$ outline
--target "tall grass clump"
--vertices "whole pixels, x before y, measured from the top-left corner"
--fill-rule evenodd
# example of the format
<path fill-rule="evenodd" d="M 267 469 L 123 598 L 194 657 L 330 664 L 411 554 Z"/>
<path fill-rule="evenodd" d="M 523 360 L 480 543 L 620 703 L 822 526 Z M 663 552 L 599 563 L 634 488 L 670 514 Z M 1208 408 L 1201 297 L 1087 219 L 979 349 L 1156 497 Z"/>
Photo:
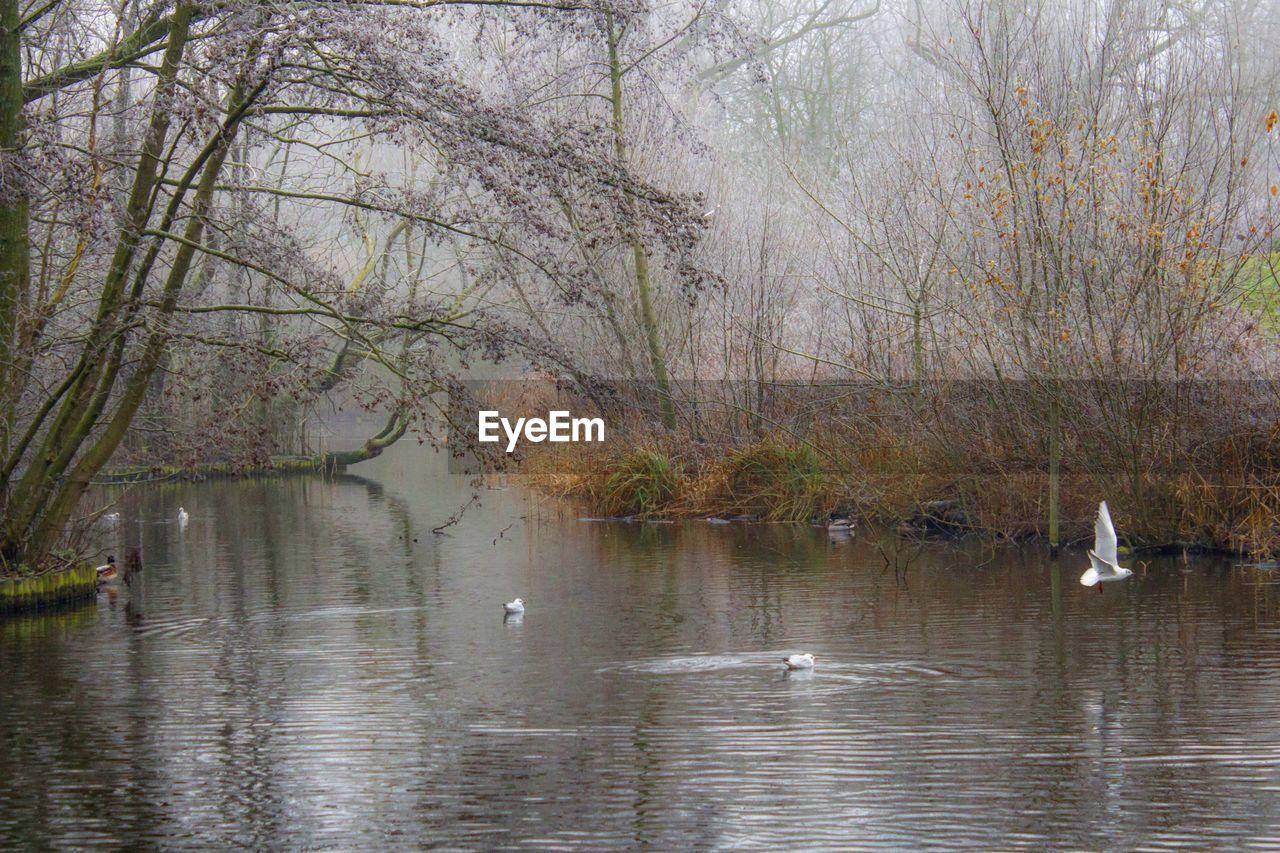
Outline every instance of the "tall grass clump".
<path fill-rule="evenodd" d="M 817 453 L 811 445 L 802 443 L 789 443 L 776 439 L 767 439 L 748 447 L 728 453 L 721 464 L 721 473 L 724 508 L 732 512 L 755 514 L 772 521 L 803 521 L 809 519 L 831 500 L 827 492 L 829 482 L 822 470 Z"/>
<path fill-rule="evenodd" d="M 621 516 L 637 515 L 646 516 L 664 514 L 683 496 L 687 482 L 684 466 L 673 457 L 651 448 L 639 448 L 607 464 L 597 485 L 591 489 L 593 505 L 606 515 Z"/>

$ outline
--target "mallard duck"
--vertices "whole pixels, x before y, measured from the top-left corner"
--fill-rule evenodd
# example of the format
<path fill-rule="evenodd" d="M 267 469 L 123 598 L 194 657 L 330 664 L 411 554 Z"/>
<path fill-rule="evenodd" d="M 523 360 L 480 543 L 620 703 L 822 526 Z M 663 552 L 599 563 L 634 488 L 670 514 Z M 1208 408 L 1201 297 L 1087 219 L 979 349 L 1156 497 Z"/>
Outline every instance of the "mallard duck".
<path fill-rule="evenodd" d="M 120 576 L 114 555 L 109 555 L 105 564 L 96 567 L 96 575 L 98 583 L 104 585 L 112 585 L 117 584 Z"/>
<path fill-rule="evenodd" d="M 1095 545 L 1089 552 L 1091 567 L 1082 574 L 1080 581 L 1083 586 L 1091 587 L 1106 582 L 1121 581 L 1131 576 L 1133 571 L 1118 565 L 1117 537 L 1106 502 L 1101 501 L 1095 524 Z"/>
<path fill-rule="evenodd" d="M 517 598 L 510 602 L 504 603 L 503 607 L 506 614 L 522 614 L 525 610 L 524 602 L 521 598 Z"/>
<path fill-rule="evenodd" d="M 785 665 L 788 670 L 808 670 L 815 668 L 816 656 L 811 653 L 802 653 L 788 656 L 783 659 Z"/>
<path fill-rule="evenodd" d="M 833 532 L 851 532 L 855 526 L 853 521 L 848 515 L 832 515 L 827 524 L 828 531 Z"/>

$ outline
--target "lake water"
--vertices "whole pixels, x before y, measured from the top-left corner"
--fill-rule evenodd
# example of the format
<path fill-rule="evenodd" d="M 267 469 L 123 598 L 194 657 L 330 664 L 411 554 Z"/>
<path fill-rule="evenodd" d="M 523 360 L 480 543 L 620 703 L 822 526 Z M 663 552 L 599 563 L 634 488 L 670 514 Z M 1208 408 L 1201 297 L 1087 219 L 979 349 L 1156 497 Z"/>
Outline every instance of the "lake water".
<path fill-rule="evenodd" d="M 1129 582 L 1089 591 L 1075 581 L 1085 562 L 1077 553 L 1053 569 L 1039 549 L 914 544 L 866 534 L 833 544 L 823 531 L 798 526 L 636 525 L 586 522 L 517 490 L 491 491 L 443 536 L 432 535 L 469 492 L 422 450 L 406 445 L 356 469 L 362 477 L 169 485 L 132 489 L 119 502 L 124 522 L 104 538 L 118 555 L 139 547 L 146 569 L 114 599 L 74 614 L 0 622 L 0 846 L 149 844 L 154 846 L 707 848 L 740 846 L 1207 847 L 1280 844 L 1280 575 L 1216 560 L 1158 560 Z M 799 649 L 820 655 L 815 673 L 786 676 L 778 658 Z M 504 620 L 501 602 L 521 595 L 529 608 L 522 621 Z M 185 532 L 175 522 L 180 503 L 192 516 Z"/>

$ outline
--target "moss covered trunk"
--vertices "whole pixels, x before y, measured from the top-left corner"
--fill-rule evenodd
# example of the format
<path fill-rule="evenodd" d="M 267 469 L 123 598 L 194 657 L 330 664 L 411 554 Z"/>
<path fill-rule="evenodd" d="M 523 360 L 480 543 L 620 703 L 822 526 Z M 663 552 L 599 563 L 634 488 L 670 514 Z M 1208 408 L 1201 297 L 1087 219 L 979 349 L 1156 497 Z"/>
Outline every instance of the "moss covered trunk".
<path fill-rule="evenodd" d="M 17 0 L 0 0 L 0 410 L 3 414 L 0 439 L 0 452 L 7 454 L 11 445 L 14 425 L 14 379 L 8 367 L 13 363 L 18 303 L 25 293 L 29 279 L 30 259 L 28 194 L 17 166 L 23 147 L 23 121 L 22 58 L 20 34 L 20 9 Z"/>

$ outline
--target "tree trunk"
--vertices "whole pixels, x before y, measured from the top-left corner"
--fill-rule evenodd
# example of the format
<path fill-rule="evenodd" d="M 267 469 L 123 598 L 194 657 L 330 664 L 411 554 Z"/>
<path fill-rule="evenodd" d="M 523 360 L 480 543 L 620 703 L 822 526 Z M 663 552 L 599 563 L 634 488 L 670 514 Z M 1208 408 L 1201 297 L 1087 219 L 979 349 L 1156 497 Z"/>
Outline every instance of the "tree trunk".
<path fill-rule="evenodd" d="M 162 322 L 149 337 L 141 358 L 127 384 L 113 415 L 108 419 L 97 439 L 90 444 L 67 474 L 64 481 L 32 530 L 27 546 L 41 559 L 54 544 L 95 474 L 104 467 L 123 439 L 144 398 L 152 376 L 167 349 L 169 338 Z M 238 132 L 244 108 L 253 96 L 247 96 L 238 85 L 229 98 L 228 119 L 206 148 L 210 153 L 204 164 L 179 246 L 169 267 L 158 310 L 161 315 L 171 315 L 191 270 L 197 246 L 203 236 L 205 220 L 223 164 Z M 82 424 L 87 431 L 94 424 Z"/>
<path fill-rule="evenodd" d="M 158 181 L 164 147 L 170 124 L 170 102 L 187 42 L 192 10 L 189 5 L 179 6 L 169 24 L 169 40 L 161 64 L 150 122 L 144 139 L 124 219 L 100 295 L 96 316 L 90 325 L 77 364 L 72 367 L 66 392 L 39 446 L 9 499 L 0 544 L 0 554 L 6 561 L 40 560 L 54 543 L 53 538 L 32 532 L 65 521 L 70 509 L 50 515 L 51 505 L 62 503 L 68 485 L 63 475 L 94 429 L 115 385 L 123 357 L 126 338 L 118 327 L 130 307 L 125 299 L 128 280 L 154 200 L 152 192 Z M 6 464 L 6 471 L 18 460 L 11 458 Z"/>
<path fill-rule="evenodd" d="M 1060 396 L 1056 382 L 1051 392 L 1049 420 L 1049 507 L 1048 532 L 1050 553 L 1051 557 L 1056 557 L 1060 546 L 1060 471 L 1062 450 L 1061 445 L 1061 425 Z"/>
<path fill-rule="evenodd" d="M 65 525 L 94 476 L 107 463 L 129 429 L 168 345 L 169 335 L 165 321 L 155 322 L 126 379 L 121 377 L 129 335 L 124 333 L 143 311 L 146 288 L 159 257 L 161 244 L 157 239 L 138 260 L 143 233 L 151 219 L 162 156 L 170 122 L 170 96 L 177 81 L 191 22 L 191 6 L 183 5 L 174 13 L 150 123 L 143 145 L 121 233 L 102 288 L 98 309 L 77 364 L 72 369 L 60 408 L 6 508 L 0 553 L 6 561 L 40 564 L 60 538 Z M 225 119 L 180 180 L 155 228 L 168 234 L 177 222 L 184 222 L 176 252 L 168 264 L 156 311 L 159 318 L 170 316 L 189 277 L 222 166 L 238 132 L 246 109 L 265 88 L 265 80 L 250 88 L 242 78 L 231 90 Z M 125 383 L 117 398 L 115 391 L 118 383 Z M 182 205 L 193 188 L 187 208 Z"/>
<path fill-rule="evenodd" d="M 409 423 L 408 415 L 398 410 L 390 416 L 387 423 L 379 433 L 366 441 L 362 447 L 355 450 L 324 453 L 321 458 L 325 469 L 353 464 L 376 457 L 406 434 Z"/>
<path fill-rule="evenodd" d="M 634 200 L 628 191 L 626 195 L 626 207 L 636 282 L 639 313 L 652 372 L 658 390 L 661 422 L 666 429 L 672 429 L 676 426 L 674 404 L 671 392 L 669 375 L 653 305 L 651 282 L 647 252 L 636 221 Z M 623 73 L 618 50 L 618 35 L 612 14 L 606 11 L 606 20 L 615 154 L 620 164 L 626 163 L 625 129 L 623 111 L 622 77 Z"/>
<path fill-rule="evenodd" d="M 29 201 L 17 167 L 24 143 L 22 71 L 22 53 L 19 27 L 21 14 L 18 0 L 0 0 L 0 408 L 3 412 L 3 423 L 0 427 L 0 450 L 7 455 L 11 446 L 16 406 L 12 391 L 14 379 L 8 368 L 13 361 L 18 302 L 28 286 L 30 272 Z"/>

